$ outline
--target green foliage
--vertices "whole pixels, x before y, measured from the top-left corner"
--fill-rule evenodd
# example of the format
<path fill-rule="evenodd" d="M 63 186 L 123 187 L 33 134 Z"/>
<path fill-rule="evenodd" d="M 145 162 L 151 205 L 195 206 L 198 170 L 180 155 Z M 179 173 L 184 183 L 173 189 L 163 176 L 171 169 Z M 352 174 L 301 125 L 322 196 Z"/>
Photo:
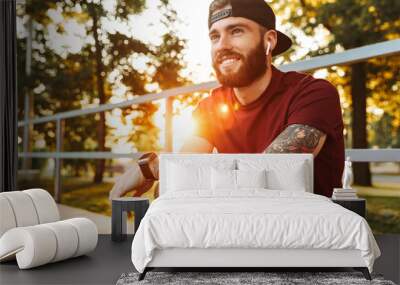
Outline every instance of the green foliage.
<path fill-rule="evenodd" d="M 32 19 L 37 23 L 41 24 L 45 26 L 51 22 L 51 20 L 47 13 L 48 10 L 56 7 L 57 3 L 54 1 L 31 0 L 30 0 L 26 0 L 25 3 L 25 11 L 27 15 L 31 15 Z"/>
<path fill-rule="evenodd" d="M 147 44 L 128 34 L 131 16 L 144 12 L 146 0 L 119 0 L 114 2 L 111 9 L 100 1 L 82 1 L 72 0 L 56 2 L 32 0 L 18 6 L 18 16 L 27 28 L 28 23 L 26 19 L 32 19 L 33 34 L 32 71 L 30 77 L 25 73 L 27 39 L 23 34 L 18 40 L 18 72 L 19 120 L 23 119 L 24 94 L 33 94 L 34 116 L 44 116 L 108 102 L 116 89 L 123 87 L 126 91 L 124 95 L 124 100 L 149 93 L 146 84 L 157 82 L 161 89 L 179 86 L 189 82 L 179 74 L 184 65 L 182 57 L 185 41 L 179 38 L 174 32 L 164 34 L 162 43 L 158 46 Z M 133 122 L 134 127 L 127 139 L 140 151 L 159 150 L 158 139 L 159 131 L 154 122 L 154 115 L 159 105 L 152 103 L 145 103 L 123 109 L 121 113 L 121 122 L 125 125 Z M 64 151 L 94 151 L 99 149 L 98 133 L 102 127 L 99 115 L 91 115 L 66 120 L 65 126 Z M 68 27 L 66 23 L 74 21 L 84 28 L 85 34 L 80 43 L 82 47 L 78 52 L 73 52 L 66 47 L 63 51 L 53 49 L 54 40 L 50 31 L 54 25 L 59 36 L 73 33 Z M 44 139 L 46 147 L 42 151 L 55 151 L 55 122 L 36 125 L 31 141 Z M 162 22 L 168 30 L 177 21 L 176 12 L 169 6 L 168 1 L 162 0 L 159 7 L 165 14 Z M 64 167 L 78 175 L 81 169 L 87 169 L 94 166 L 93 161 L 75 160 L 64 160 Z M 148 58 L 148 67 L 155 70 L 154 74 L 137 70 L 131 65 L 133 58 Z M 124 138 L 115 134 L 115 127 L 108 125 L 105 132 L 107 147 Z M 54 21 L 49 12 L 61 12 L 62 20 Z M 104 22 L 112 20 L 119 24 L 114 28 L 104 27 Z M 126 29 L 119 29 L 121 25 Z M 22 137 L 22 128 L 19 133 Z"/>
<path fill-rule="evenodd" d="M 400 2 L 395 0 L 338 0 L 334 1 L 326 0 L 294 0 L 282 2 L 275 1 L 271 4 L 282 19 L 285 26 L 290 26 L 289 32 L 296 41 L 292 51 L 307 48 L 309 49 L 304 58 L 335 52 L 393 39 L 400 38 Z M 390 57 L 370 59 L 366 66 L 367 78 L 365 84 L 367 88 L 367 119 L 368 141 L 370 146 L 389 147 L 395 147 L 400 140 L 399 136 L 400 130 L 400 102 L 398 94 L 400 87 L 400 56 L 396 55 Z M 350 80 L 352 75 L 350 66 L 328 67 L 328 78 L 339 90 L 343 108 L 345 125 L 347 133 L 346 146 L 351 148 L 351 133 L 358 130 L 352 130 L 352 112 L 351 107 L 352 102 Z M 318 47 L 311 47 L 299 46 L 303 37 L 311 37 Z M 326 41 L 317 41 L 317 35 L 323 29 L 327 34 Z M 288 61 L 291 55 L 286 55 L 284 60 Z M 385 129 L 380 128 L 384 123 Z M 380 122 L 381 118 L 385 122 Z"/>
<path fill-rule="evenodd" d="M 324 3 L 318 7 L 317 22 L 323 24 L 334 36 L 336 42 L 341 44 L 346 49 L 374 43 L 384 40 L 391 39 L 394 33 L 398 35 L 400 22 L 399 18 L 400 6 L 400 2 L 395 0 L 384 1 L 380 0 L 339 0 L 337 1 Z"/>
<path fill-rule="evenodd" d="M 163 12 L 163 18 L 161 22 L 165 27 L 171 29 L 162 36 L 163 43 L 154 50 L 154 55 L 158 62 L 156 65 L 156 70 L 153 76 L 153 80 L 159 83 L 159 87 L 163 90 L 188 85 L 194 83 L 187 78 L 185 78 L 180 75 L 180 71 L 187 66 L 183 60 L 183 53 L 186 46 L 186 40 L 180 39 L 177 35 L 177 31 L 172 28 L 179 20 L 175 11 L 169 5 L 168 1 L 162 1 L 158 8 Z M 189 106 L 196 106 L 202 98 L 208 95 L 208 93 L 196 92 L 192 94 L 184 94 L 180 95 L 175 98 L 180 103 L 174 107 L 173 114 L 175 115 L 179 115 L 181 111 Z"/>
<path fill-rule="evenodd" d="M 145 5 L 146 1 L 144 0 L 118 0 L 116 4 L 115 11 L 115 16 L 116 18 L 127 19 L 130 15 L 137 14 L 141 13 L 145 8 Z"/>

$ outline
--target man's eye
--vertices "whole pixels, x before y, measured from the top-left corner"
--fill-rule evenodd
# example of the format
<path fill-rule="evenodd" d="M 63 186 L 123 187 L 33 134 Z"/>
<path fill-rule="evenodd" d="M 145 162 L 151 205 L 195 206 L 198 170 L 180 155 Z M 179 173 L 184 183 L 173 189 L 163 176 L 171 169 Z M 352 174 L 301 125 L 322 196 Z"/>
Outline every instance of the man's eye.
<path fill-rule="evenodd" d="M 239 34 L 243 32 L 242 29 L 237 28 L 232 30 L 232 34 Z"/>
<path fill-rule="evenodd" d="M 219 36 L 215 34 L 214 35 L 210 35 L 210 39 L 211 41 L 215 41 L 218 40 Z"/>

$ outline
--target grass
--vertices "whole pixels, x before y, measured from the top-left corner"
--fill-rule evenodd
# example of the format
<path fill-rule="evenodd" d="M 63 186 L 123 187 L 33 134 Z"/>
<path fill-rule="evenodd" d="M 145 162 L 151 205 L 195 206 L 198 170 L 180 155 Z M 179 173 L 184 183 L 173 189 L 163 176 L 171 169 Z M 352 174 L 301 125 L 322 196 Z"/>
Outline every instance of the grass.
<path fill-rule="evenodd" d="M 356 187 L 359 197 L 364 197 L 367 201 L 367 220 L 371 227 L 374 233 L 400 233 L 400 186 L 391 184 L 377 183 L 372 187 Z M 83 209 L 104 215 L 111 216 L 111 206 L 108 197 L 109 191 L 113 188 L 113 183 L 109 182 L 105 182 L 98 184 L 94 184 L 91 180 L 73 177 L 63 177 L 62 182 L 62 188 L 63 190 L 61 203 L 69 206 Z M 53 194 L 54 185 L 52 179 L 40 179 L 34 182 L 26 182 L 18 184 L 20 189 L 39 187 L 47 190 Z M 153 200 L 154 187 L 149 191 L 142 196 Z"/>
<path fill-rule="evenodd" d="M 400 233 L 400 185 L 396 183 L 376 182 L 378 183 L 374 183 L 374 187 L 369 187 L 355 186 L 359 197 L 365 198 L 367 202 L 367 220 L 371 228 L 375 234 L 382 233 Z"/>
<path fill-rule="evenodd" d="M 93 184 L 84 187 L 76 190 L 70 191 L 63 193 L 61 201 L 62 204 L 67 205 L 73 207 L 85 209 L 89 211 L 109 216 L 111 216 L 111 206 L 110 202 L 108 198 L 108 194 L 113 184 L 109 183 Z"/>
<path fill-rule="evenodd" d="M 371 228 L 375 234 L 388 233 L 400 233 L 400 197 L 385 197 L 367 196 L 363 196 L 359 195 L 367 200 L 367 220 Z"/>

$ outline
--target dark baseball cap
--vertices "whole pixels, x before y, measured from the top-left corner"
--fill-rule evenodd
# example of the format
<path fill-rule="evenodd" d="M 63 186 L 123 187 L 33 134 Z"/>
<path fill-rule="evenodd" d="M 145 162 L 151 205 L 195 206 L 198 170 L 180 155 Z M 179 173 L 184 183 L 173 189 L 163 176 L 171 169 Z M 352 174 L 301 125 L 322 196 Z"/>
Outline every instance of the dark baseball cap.
<path fill-rule="evenodd" d="M 274 49 L 272 53 L 273 55 L 277 55 L 284 52 L 290 48 L 292 44 L 292 40 L 287 36 L 283 33 L 275 29 L 276 19 L 275 15 L 271 7 L 263 0 L 228 0 L 227 6 L 221 10 L 217 10 L 213 13 L 209 12 L 208 24 L 209 30 L 215 22 L 228 17 L 241 17 L 246 18 L 255 22 L 268 29 L 272 29 L 276 30 L 277 34 L 277 44 Z M 213 2 L 212 2 L 210 6 L 211 7 Z"/>

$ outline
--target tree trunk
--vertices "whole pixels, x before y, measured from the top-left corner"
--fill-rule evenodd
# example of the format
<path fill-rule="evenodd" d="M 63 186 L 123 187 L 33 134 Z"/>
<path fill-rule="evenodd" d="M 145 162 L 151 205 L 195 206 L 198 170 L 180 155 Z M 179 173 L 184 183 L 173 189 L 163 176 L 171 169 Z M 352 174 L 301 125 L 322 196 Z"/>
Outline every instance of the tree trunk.
<path fill-rule="evenodd" d="M 96 51 L 95 50 L 96 72 L 96 80 L 98 93 L 100 104 L 105 104 L 104 80 L 104 76 L 103 71 L 104 69 L 102 61 L 102 49 L 98 33 L 99 25 L 97 13 L 95 5 L 90 5 L 93 22 L 93 36 L 95 41 L 95 45 Z M 97 135 L 98 147 L 98 151 L 103 152 L 105 149 L 105 116 L 104 112 L 99 113 L 100 117 L 98 125 Z M 97 161 L 95 174 L 94 179 L 94 183 L 102 183 L 103 177 L 105 166 L 105 159 L 101 159 Z"/>
<path fill-rule="evenodd" d="M 26 52 L 26 61 L 25 68 L 26 78 L 31 81 L 31 73 L 32 51 L 33 25 L 32 16 L 29 17 L 27 24 Z M 30 90 L 26 90 L 24 97 L 24 121 L 31 121 L 34 116 L 34 101 L 33 94 Z M 32 146 L 33 124 L 29 124 L 24 126 L 23 141 L 23 152 L 27 153 L 32 151 Z M 28 157 L 24 157 L 22 164 L 22 169 L 32 169 L 32 158 Z"/>
<path fill-rule="evenodd" d="M 367 135 L 366 101 L 367 94 L 366 83 L 366 67 L 364 62 L 352 64 L 351 89 L 352 105 L 353 109 L 352 118 L 352 145 L 354 149 L 359 148 L 364 149 L 368 148 Z M 354 183 L 358 185 L 371 186 L 371 175 L 368 162 L 359 162 L 357 163 L 353 163 Z"/>
<path fill-rule="evenodd" d="M 75 165 L 73 166 L 74 172 L 74 177 L 79 177 L 80 175 L 80 166 L 79 165 Z"/>

